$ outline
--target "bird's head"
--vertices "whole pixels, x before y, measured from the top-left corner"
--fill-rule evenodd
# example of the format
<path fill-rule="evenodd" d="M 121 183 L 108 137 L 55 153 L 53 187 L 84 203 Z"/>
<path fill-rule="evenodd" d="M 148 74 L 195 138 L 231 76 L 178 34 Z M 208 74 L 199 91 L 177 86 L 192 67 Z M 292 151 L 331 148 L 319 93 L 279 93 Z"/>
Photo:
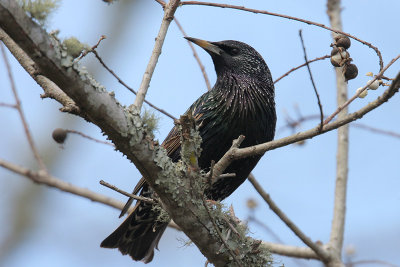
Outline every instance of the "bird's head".
<path fill-rule="evenodd" d="M 201 47 L 211 55 L 218 76 L 222 75 L 228 72 L 239 75 L 249 75 L 260 78 L 270 78 L 270 73 L 266 64 L 261 55 L 252 47 L 242 42 L 232 40 L 228 40 L 216 42 L 211 42 L 189 37 L 185 37 L 185 38 Z"/>

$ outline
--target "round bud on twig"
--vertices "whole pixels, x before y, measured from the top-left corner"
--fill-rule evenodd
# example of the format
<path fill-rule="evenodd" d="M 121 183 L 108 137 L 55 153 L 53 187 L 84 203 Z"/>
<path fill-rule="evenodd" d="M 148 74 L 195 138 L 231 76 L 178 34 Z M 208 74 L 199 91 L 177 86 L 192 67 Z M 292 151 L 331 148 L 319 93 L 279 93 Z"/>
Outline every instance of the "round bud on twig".
<path fill-rule="evenodd" d="M 346 50 L 342 48 L 334 47 L 331 52 L 331 56 L 330 61 L 331 59 L 331 64 L 336 67 L 341 67 L 349 60 L 350 56 L 350 55 Z"/>
<path fill-rule="evenodd" d="M 340 35 L 335 37 L 335 45 L 338 47 L 344 47 L 342 48 L 347 49 L 351 46 L 351 42 L 349 37 L 342 35 Z"/>
<path fill-rule="evenodd" d="M 365 98 L 367 96 L 368 92 L 368 90 L 366 89 L 360 93 L 358 97 L 361 98 Z M 357 94 L 364 88 L 362 87 L 361 87 L 357 89 L 356 92 Z"/>
<path fill-rule="evenodd" d="M 56 142 L 60 144 L 63 144 L 66 139 L 67 135 L 67 130 L 59 128 L 58 128 L 53 131 L 52 136 L 55 141 Z"/>
<path fill-rule="evenodd" d="M 379 80 L 375 80 L 375 81 L 371 83 L 372 79 L 371 81 L 370 79 L 367 83 L 367 84 L 372 83 L 368 86 L 369 89 L 374 90 L 378 89 L 378 88 L 380 84 Z"/>
<path fill-rule="evenodd" d="M 358 69 L 356 65 L 354 64 L 346 64 L 344 67 L 344 76 L 346 81 L 356 78 L 358 74 Z"/>

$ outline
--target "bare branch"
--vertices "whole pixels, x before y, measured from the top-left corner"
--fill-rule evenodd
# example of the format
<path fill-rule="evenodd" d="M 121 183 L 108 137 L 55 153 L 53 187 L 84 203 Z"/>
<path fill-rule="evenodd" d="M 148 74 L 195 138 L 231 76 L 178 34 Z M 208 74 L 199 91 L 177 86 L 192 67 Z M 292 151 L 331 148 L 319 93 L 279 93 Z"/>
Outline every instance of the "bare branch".
<path fill-rule="evenodd" d="M 265 247 L 272 253 L 278 254 L 280 255 L 299 258 L 308 259 L 319 259 L 319 258 L 315 252 L 308 247 L 300 247 L 292 246 L 281 244 L 274 243 L 263 241 L 261 245 Z"/>
<path fill-rule="evenodd" d="M 316 127 L 303 132 L 300 132 L 293 135 L 276 140 L 261 144 L 249 147 L 237 149 L 230 153 L 229 157 L 232 160 L 243 158 L 254 155 L 259 155 L 264 153 L 267 151 L 291 144 L 302 140 L 309 139 L 321 134 L 338 128 L 344 125 L 361 118 L 366 114 L 371 111 L 378 107 L 389 100 L 395 93 L 397 93 L 400 87 L 400 73 L 398 73 L 395 79 L 387 90 L 384 91 L 381 96 L 376 99 L 357 111 L 353 113 L 348 114 L 342 118 L 335 121 L 327 124 L 323 127 L 323 131 L 319 133 L 319 126 Z"/>
<path fill-rule="evenodd" d="M 227 151 L 221 159 L 214 165 L 211 180 L 214 184 L 217 181 L 222 174 L 225 169 L 229 166 L 232 161 L 231 155 L 234 155 L 235 152 L 239 147 L 245 138 L 245 136 L 241 135 L 237 138 L 238 139 L 233 140 L 231 148 Z"/>
<path fill-rule="evenodd" d="M 120 189 L 115 186 L 108 183 L 102 180 L 100 180 L 100 184 L 117 192 L 126 196 L 134 199 L 137 200 L 153 204 L 156 202 L 153 199 L 145 197 L 138 196 L 133 194 L 131 194 L 125 191 Z"/>
<path fill-rule="evenodd" d="M 18 107 L 14 104 L 12 104 L 0 102 L 0 106 L 9 108 L 13 108 L 15 109 Z"/>
<path fill-rule="evenodd" d="M 81 132 L 73 130 L 66 129 L 64 130 L 68 133 L 71 133 L 76 134 L 82 136 L 82 137 L 98 143 L 99 143 L 111 146 L 115 148 L 115 145 L 109 142 L 100 140 L 97 139 L 87 135 Z"/>
<path fill-rule="evenodd" d="M 386 135 L 397 138 L 400 138 L 400 133 L 398 133 L 391 131 L 381 129 L 367 125 L 360 123 L 353 123 L 349 125 L 352 126 L 366 130 L 376 133 L 384 135 Z"/>
<path fill-rule="evenodd" d="M 343 103 L 340 104 L 336 111 L 331 114 L 326 120 L 325 118 L 324 125 L 325 125 L 328 123 L 338 114 L 344 109 L 352 102 L 365 90 L 376 80 L 382 77 L 383 73 L 395 62 L 400 58 L 400 54 L 394 58 L 369 82 L 360 90 L 354 95 L 349 99 Z"/>
<path fill-rule="evenodd" d="M 298 228 L 276 204 L 271 198 L 268 193 L 265 192 L 261 186 L 256 180 L 253 175 L 249 175 L 248 179 L 253 186 L 260 195 L 266 202 L 270 208 L 300 239 L 309 247 L 315 252 L 322 261 L 327 262 L 330 258 L 329 252 L 328 252 L 319 244 L 315 243 Z"/>
<path fill-rule="evenodd" d="M 24 113 L 22 109 L 21 103 L 16 87 L 15 82 L 7 56 L 3 45 L 0 45 L 0 46 L 2 53 L 3 59 L 5 63 L 12 91 L 16 102 L 15 107 L 18 111 L 25 133 L 27 139 L 32 152 L 41 170 L 46 171 L 47 171 L 47 169 L 36 147 L 33 139 L 27 122 Z"/>
<path fill-rule="evenodd" d="M 315 95 L 316 95 L 320 113 L 320 126 L 319 131 L 322 131 L 323 123 L 323 118 L 324 118 L 322 105 L 320 99 L 320 97 L 315 84 L 312 74 L 311 69 L 308 63 L 307 55 L 306 51 L 302 34 L 302 30 L 299 30 L 299 34 L 301 41 L 302 46 L 304 55 L 304 57 L 309 74 L 312 85 L 314 89 Z"/>
<path fill-rule="evenodd" d="M 383 135 L 385 135 L 396 138 L 400 138 L 400 133 L 394 132 L 395 131 L 386 130 L 375 127 L 361 123 L 355 122 L 350 124 L 351 127 L 353 127 L 361 129 L 375 133 Z M 295 131 L 297 127 L 298 127 L 304 122 L 310 120 L 318 119 L 321 117 L 317 114 L 315 115 L 301 116 L 296 120 L 289 118 L 289 120 L 287 120 L 287 124 L 280 127 L 277 131 L 278 132 L 284 130 L 285 128 L 289 128 Z"/>
<path fill-rule="evenodd" d="M 291 69 L 287 72 L 282 75 L 274 81 L 274 85 L 275 84 L 285 77 L 289 75 L 290 73 L 307 65 L 310 63 L 317 61 L 322 60 L 329 58 L 330 58 L 330 55 L 324 55 L 326 56 L 318 57 L 300 65 Z"/>
<path fill-rule="evenodd" d="M 152 76 L 157 63 L 159 57 L 161 53 L 161 51 L 168 28 L 173 18 L 175 12 L 178 6 L 179 6 L 180 0 L 170 0 L 166 6 L 164 11 L 164 15 L 156 41 L 154 47 L 151 57 L 146 69 L 139 89 L 135 100 L 134 104 L 138 110 L 141 110 L 142 105 L 146 95 L 150 82 Z"/>
<path fill-rule="evenodd" d="M 103 60 L 99 55 L 96 50 L 92 50 L 89 52 L 92 52 L 98 60 L 103 67 L 113 76 L 117 79 L 117 81 L 134 94 L 136 95 L 137 93 L 134 89 L 126 84 L 114 71 L 107 66 Z M 176 120 L 176 118 L 172 115 L 166 111 L 154 105 L 150 102 L 148 100 L 144 99 L 144 102 L 148 104 L 151 107 L 155 109 L 161 113 L 169 117 L 173 120 Z"/>
<path fill-rule="evenodd" d="M 97 202 L 116 208 L 120 210 L 124 207 L 124 203 L 89 190 L 84 188 L 79 187 L 50 175 L 42 170 L 37 172 L 28 169 L 0 159 L 0 166 L 5 168 L 13 172 L 21 175 L 26 177 L 30 179 L 35 183 L 42 184 L 59 189 L 59 190 L 83 197 L 95 202 Z"/>
<path fill-rule="evenodd" d="M 264 10 L 260 10 L 248 8 L 241 6 L 232 5 L 226 4 L 222 4 L 206 2 L 194 1 L 182 1 L 180 5 L 199 5 L 217 7 L 223 8 L 234 9 L 253 13 L 269 15 L 283 18 L 300 22 L 305 23 L 309 25 L 313 25 L 330 31 L 347 36 L 369 47 L 375 51 L 379 59 L 380 70 L 382 70 L 384 64 L 381 53 L 377 47 L 368 42 L 362 40 L 354 36 L 344 32 L 337 29 L 329 28 L 323 24 L 303 19 L 286 15 L 270 12 Z"/>
<path fill-rule="evenodd" d="M 348 179 L 348 163 L 349 141 L 349 125 L 344 125 L 344 127 L 340 127 L 337 132 L 337 146 L 336 169 L 336 178 L 334 200 L 333 214 L 330 238 L 329 245 L 332 249 L 332 253 L 335 255 L 336 261 L 341 263 L 341 259 L 344 235 L 344 228 L 346 213 L 347 183 Z M 338 114 L 338 120 L 345 118 L 347 116 L 348 110 L 346 103 L 350 103 L 347 99 L 347 84 L 339 68 L 335 68 L 336 74 L 337 96 L 337 104 L 339 108 L 342 107 L 343 112 Z M 327 11 L 332 27 L 340 30 L 342 29 L 341 14 L 341 0 L 327 0 Z M 329 122 L 329 118 L 325 121 Z M 331 35 L 334 39 L 334 34 Z"/>

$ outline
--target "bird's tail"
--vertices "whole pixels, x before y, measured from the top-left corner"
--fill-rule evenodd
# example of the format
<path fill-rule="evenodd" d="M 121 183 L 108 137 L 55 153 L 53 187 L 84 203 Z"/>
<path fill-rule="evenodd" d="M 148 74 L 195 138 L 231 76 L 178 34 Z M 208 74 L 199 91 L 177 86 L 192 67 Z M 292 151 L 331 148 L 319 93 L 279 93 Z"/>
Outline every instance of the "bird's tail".
<path fill-rule="evenodd" d="M 160 222 L 156 220 L 159 214 L 156 210 L 152 209 L 153 205 L 150 203 L 138 201 L 135 206 L 132 212 L 118 228 L 102 242 L 100 246 L 106 248 L 118 248 L 123 255 L 129 254 L 134 261 L 142 261 L 146 263 L 150 262 L 153 258 L 154 254 L 154 249 L 157 248 L 160 239 L 168 224 L 168 222 Z M 145 184 L 140 195 L 147 196 L 147 192 L 152 191 L 147 184 Z"/>

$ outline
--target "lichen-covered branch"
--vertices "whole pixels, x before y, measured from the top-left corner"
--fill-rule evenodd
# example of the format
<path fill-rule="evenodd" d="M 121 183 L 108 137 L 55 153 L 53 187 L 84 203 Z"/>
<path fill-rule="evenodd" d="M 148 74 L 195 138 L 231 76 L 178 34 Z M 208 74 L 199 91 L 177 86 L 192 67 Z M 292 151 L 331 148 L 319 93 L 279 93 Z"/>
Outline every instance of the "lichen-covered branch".
<path fill-rule="evenodd" d="M 211 226 L 210 219 L 202 203 L 202 191 L 193 189 L 203 186 L 199 183 L 207 177 L 182 164 L 174 164 L 167 155 L 166 150 L 152 140 L 151 135 L 143 124 L 140 117 L 140 112 L 134 105 L 129 109 L 124 109 L 113 96 L 115 95 L 109 93 L 86 72 L 80 68 L 78 64 L 73 62 L 73 58 L 64 51 L 57 41 L 51 38 L 39 25 L 35 24 L 15 2 L 10 0 L 0 0 L 0 27 L 25 53 L 35 64 L 38 73 L 52 81 L 85 113 L 89 120 L 98 126 L 127 158 L 132 161 L 157 194 L 173 220 L 198 247 L 208 260 L 216 266 L 228 266 L 233 260 L 227 250 L 220 250 L 222 244 L 220 239 Z M 242 231 L 243 235 L 232 235 L 230 242 L 233 249 L 238 252 L 237 258 L 247 265 L 251 263 L 261 266 L 268 264 L 271 260 L 268 252 L 259 247 L 261 242 L 244 236 L 246 231 Z M 231 228 L 225 221 L 221 210 L 216 209 L 209 211 L 223 234 Z"/>
<path fill-rule="evenodd" d="M 43 98 L 51 98 L 62 104 L 64 106 L 59 110 L 66 112 L 77 115 L 83 116 L 79 108 L 72 99 L 67 96 L 59 87 L 46 77 L 42 75 L 38 71 L 38 67 L 33 61 L 0 27 L 0 39 L 17 59 L 21 65 L 30 76 L 41 86 L 45 93 L 40 96 Z"/>

